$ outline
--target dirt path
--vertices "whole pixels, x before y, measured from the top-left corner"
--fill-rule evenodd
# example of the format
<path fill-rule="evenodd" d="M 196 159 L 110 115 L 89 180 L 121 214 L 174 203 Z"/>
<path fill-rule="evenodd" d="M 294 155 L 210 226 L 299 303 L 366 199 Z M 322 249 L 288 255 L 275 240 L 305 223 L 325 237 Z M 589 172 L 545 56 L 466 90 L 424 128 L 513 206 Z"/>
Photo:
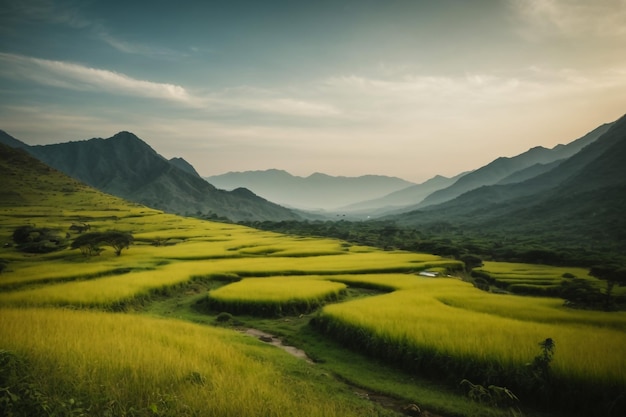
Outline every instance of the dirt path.
<path fill-rule="evenodd" d="M 297 348 L 293 346 L 284 345 L 281 339 L 275 336 L 257 329 L 247 328 L 243 333 L 257 338 L 262 341 L 275 346 L 300 359 L 302 359 L 312 364 L 314 363 L 306 354 L 304 351 Z"/>
<path fill-rule="evenodd" d="M 410 416 L 429 417 L 443 417 L 421 409 L 414 404 L 411 404 L 404 400 L 378 393 L 358 387 L 347 381 L 342 378 L 337 378 L 350 387 L 351 387 L 355 395 L 373 402 L 379 403 L 382 407 L 393 410 L 401 414 Z M 306 355 L 304 351 L 293 346 L 284 345 L 281 339 L 273 335 L 254 328 L 247 328 L 241 333 L 255 337 L 264 342 L 275 346 L 300 359 L 302 359 L 311 364 L 315 363 Z"/>

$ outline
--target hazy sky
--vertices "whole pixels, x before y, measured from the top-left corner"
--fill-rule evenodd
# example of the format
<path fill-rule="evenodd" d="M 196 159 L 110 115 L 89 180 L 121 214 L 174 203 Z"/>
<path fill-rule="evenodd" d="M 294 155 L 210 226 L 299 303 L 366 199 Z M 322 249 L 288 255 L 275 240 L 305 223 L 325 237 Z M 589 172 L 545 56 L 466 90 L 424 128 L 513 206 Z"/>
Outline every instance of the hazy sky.
<path fill-rule="evenodd" d="M 385 174 L 419 182 L 438 174 L 450 176 L 484 165 L 499 156 L 512 156 L 538 145 L 549 147 L 575 139 L 603 123 L 612 121 L 626 113 L 626 0 L 259 0 L 235 1 L 0 0 L 0 129 L 32 145 L 111 136 L 121 130 L 132 131 L 166 157 L 183 156 L 204 176 L 227 172 L 275 168 L 305 176 L 317 171 L 333 175 Z"/>

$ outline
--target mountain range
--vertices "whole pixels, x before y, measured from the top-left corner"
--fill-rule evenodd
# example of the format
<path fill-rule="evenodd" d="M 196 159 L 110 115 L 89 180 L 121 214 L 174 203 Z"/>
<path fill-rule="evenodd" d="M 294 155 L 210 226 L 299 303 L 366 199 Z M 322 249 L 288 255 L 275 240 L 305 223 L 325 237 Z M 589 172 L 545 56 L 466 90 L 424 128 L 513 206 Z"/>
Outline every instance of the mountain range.
<path fill-rule="evenodd" d="M 479 231 L 483 234 L 511 239 L 523 232 L 527 236 L 538 235 L 543 243 L 550 243 L 566 246 L 573 243 L 579 247 L 596 248 L 609 242 L 626 249 L 626 163 L 626 115 L 615 122 L 600 127 L 581 139 L 589 142 L 573 155 L 547 164 L 547 169 L 536 170 L 539 174 L 520 182 L 482 185 L 440 204 L 432 204 L 409 212 L 388 217 L 399 224 L 412 227 L 447 223 L 471 231 Z"/>
<path fill-rule="evenodd" d="M 461 173 L 451 178 L 437 175 L 419 185 L 394 177 L 368 175 L 359 177 L 333 177 L 328 175 L 317 173 L 305 178 L 294 176 L 281 170 L 233 172 L 205 178 L 211 183 L 221 188 L 230 189 L 243 186 L 270 200 L 288 206 L 303 209 L 321 209 L 361 219 L 379 217 L 411 211 L 449 201 L 467 192 L 484 186 L 520 183 L 538 176 L 553 169 L 607 132 L 613 123 L 607 123 L 593 130 L 587 134 L 567 144 L 560 144 L 551 149 L 539 146 L 513 157 L 500 157 L 488 164 L 473 171 Z"/>
<path fill-rule="evenodd" d="M 410 182 L 396 177 L 373 175 L 367 175 L 356 177 L 332 176 L 321 173 L 315 173 L 307 177 L 294 176 L 285 171 L 276 169 L 259 171 L 231 172 L 220 175 L 206 177 L 207 181 L 219 188 L 230 189 L 244 187 L 267 199 L 286 206 L 306 210 L 312 210 L 341 211 L 342 206 L 353 204 L 359 201 L 378 198 L 390 193 L 414 185 Z"/>
<path fill-rule="evenodd" d="M 604 124 L 582 137 L 566 145 L 558 145 L 551 149 L 538 146 L 512 158 L 500 157 L 483 167 L 463 176 L 450 186 L 434 192 L 426 197 L 417 207 L 424 207 L 437 204 L 454 199 L 464 193 L 483 186 L 498 184 L 514 183 L 531 178 L 542 172 L 542 168 L 551 169 L 553 162 L 558 166 L 558 161 L 562 161 L 572 156 L 589 144 L 596 140 L 608 130 L 612 124 Z"/>
<path fill-rule="evenodd" d="M 319 173 L 303 178 L 278 170 L 232 172 L 203 179 L 189 163 L 181 158 L 166 159 L 132 133 L 121 132 L 108 139 L 95 139 L 32 147 L 0 130 L 0 142 L 25 150 L 48 165 L 100 190 L 151 207 L 175 213 L 248 222 L 298 220 L 322 218 L 302 210 L 287 208 L 283 205 L 338 211 L 325 218 L 330 220 L 338 213 L 346 213 L 359 218 L 378 218 L 413 228 L 447 225 L 506 238 L 520 234 L 541 236 L 544 241 L 577 241 L 593 246 L 607 240 L 626 246 L 626 165 L 626 116 L 614 122 L 602 125 L 576 140 L 550 149 L 535 147 L 517 156 L 498 158 L 483 167 L 449 178 L 437 175 L 419 185 L 398 178 L 370 175 L 359 177 L 334 177 Z"/>
<path fill-rule="evenodd" d="M 202 216 L 212 218 L 226 218 L 232 221 L 289 220 L 301 219 L 300 215 L 291 210 L 266 200 L 247 190 L 239 188 L 232 191 L 226 191 L 218 189 L 200 177 L 193 167 L 181 158 L 167 159 L 160 155 L 146 143 L 130 132 L 121 132 L 108 139 L 95 138 L 89 140 L 47 145 L 29 146 L 2 131 L 0 141 L 10 146 L 23 149 L 44 163 L 82 182 L 107 193 L 154 208 L 178 214 Z"/>

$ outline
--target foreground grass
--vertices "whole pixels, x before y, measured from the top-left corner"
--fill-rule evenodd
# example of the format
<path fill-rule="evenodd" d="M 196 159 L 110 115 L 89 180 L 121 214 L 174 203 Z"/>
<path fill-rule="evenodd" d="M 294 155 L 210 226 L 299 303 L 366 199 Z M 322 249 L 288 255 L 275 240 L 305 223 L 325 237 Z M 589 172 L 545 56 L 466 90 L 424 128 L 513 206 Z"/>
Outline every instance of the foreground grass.
<path fill-rule="evenodd" d="M 525 369 L 538 353 L 538 342 L 550 337 L 556 342 L 557 352 L 552 367 L 551 376 L 554 390 L 549 393 L 554 408 L 570 409 L 571 404 L 581 409 L 595 403 L 593 407 L 598 413 L 610 412 L 613 402 L 620 401 L 620 393 L 626 392 L 626 332 L 626 313 L 611 314 L 595 312 L 589 320 L 584 313 L 565 309 L 549 300 L 515 296 L 506 296 L 484 293 L 459 280 L 414 278 L 411 286 L 385 295 L 326 306 L 317 320 L 318 327 L 327 334 L 340 340 L 349 347 L 452 384 L 468 379 L 482 384 L 506 386 L 517 391 L 524 401 L 545 405 L 544 399 L 534 398 L 532 393 L 538 388 L 538 382 Z M 379 278 L 383 285 L 393 280 Z M 595 324 L 603 320 L 608 321 L 600 327 Z"/>
<path fill-rule="evenodd" d="M 222 326 L 228 329 L 239 330 L 249 328 L 254 328 L 280 337 L 284 344 L 296 346 L 306 352 L 315 362 L 314 366 L 322 372 L 335 378 L 356 396 L 361 391 L 368 393 L 370 401 L 378 402 L 388 409 L 401 413 L 403 408 L 410 404 L 419 404 L 421 408 L 449 417 L 462 416 L 502 417 L 511 415 L 509 410 L 501 410 L 470 401 L 461 391 L 437 384 L 414 373 L 400 371 L 396 368 L 349 349 L 331 339 L 322 337 L 309 323 L 319 313 L 302 314 L 295 316 L 267 317 L 265 318 L 251 315 L 236 315 L 227 322 L 218 321 L 219 310 L 207 310 L 204 301 L 205 291 L 217 288 L 226 288 L 223 283 L 208 281 L 194 283 L 186 289 L 181 289 L 170 296 L 157 298 L 140 309 L 144 314 L 160 317 L 173 317 L 191 322 Z M 376 290 L 355 288 L 348 288 L 347 300 L 366 298 L 381 294 Z M 540 415 L 526 412 L 527 416 Z"/>
<path fill-rule="evenodd" d="M 182 322 L 134 315 L 52 309 L 1 309 L 0 314 L 0 336 L 3 348 L 23 358 L 30 370 L 37 370 L 32 379 L 49 403 L 66 404 L 71 400 L 89 411 L 89 415 L 248 416 L 345 416 L 381 415 L 373 404 L 358 400 L 338 384 L 302 361 L 286 356 L 280 351 L 236 332 Z"/>

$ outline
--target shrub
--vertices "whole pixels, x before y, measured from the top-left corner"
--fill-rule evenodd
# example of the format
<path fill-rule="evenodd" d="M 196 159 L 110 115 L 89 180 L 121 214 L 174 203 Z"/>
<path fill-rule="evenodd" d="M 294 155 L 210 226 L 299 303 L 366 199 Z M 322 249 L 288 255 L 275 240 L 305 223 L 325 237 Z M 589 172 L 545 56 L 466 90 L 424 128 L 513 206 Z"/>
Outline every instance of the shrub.
<path fill-rule="evenodd" d="M 233 318 L 232 314 L 231 314 L 227 312 L 222 312 L 217 315 L 216 320 L 218 322 L 227 322 L 232 320 Z"/>
<path fill-rule="evenodd" d="M 47 253 L 59 250 L 65 248 L 67 245 L 66 240 L 57 230 L 46 228 L 40 228 L 30 225 L 25 225 L 15 229 L 12 236 L 13 241 L 16 243 L 18 250 L 29 253 Z"/>

